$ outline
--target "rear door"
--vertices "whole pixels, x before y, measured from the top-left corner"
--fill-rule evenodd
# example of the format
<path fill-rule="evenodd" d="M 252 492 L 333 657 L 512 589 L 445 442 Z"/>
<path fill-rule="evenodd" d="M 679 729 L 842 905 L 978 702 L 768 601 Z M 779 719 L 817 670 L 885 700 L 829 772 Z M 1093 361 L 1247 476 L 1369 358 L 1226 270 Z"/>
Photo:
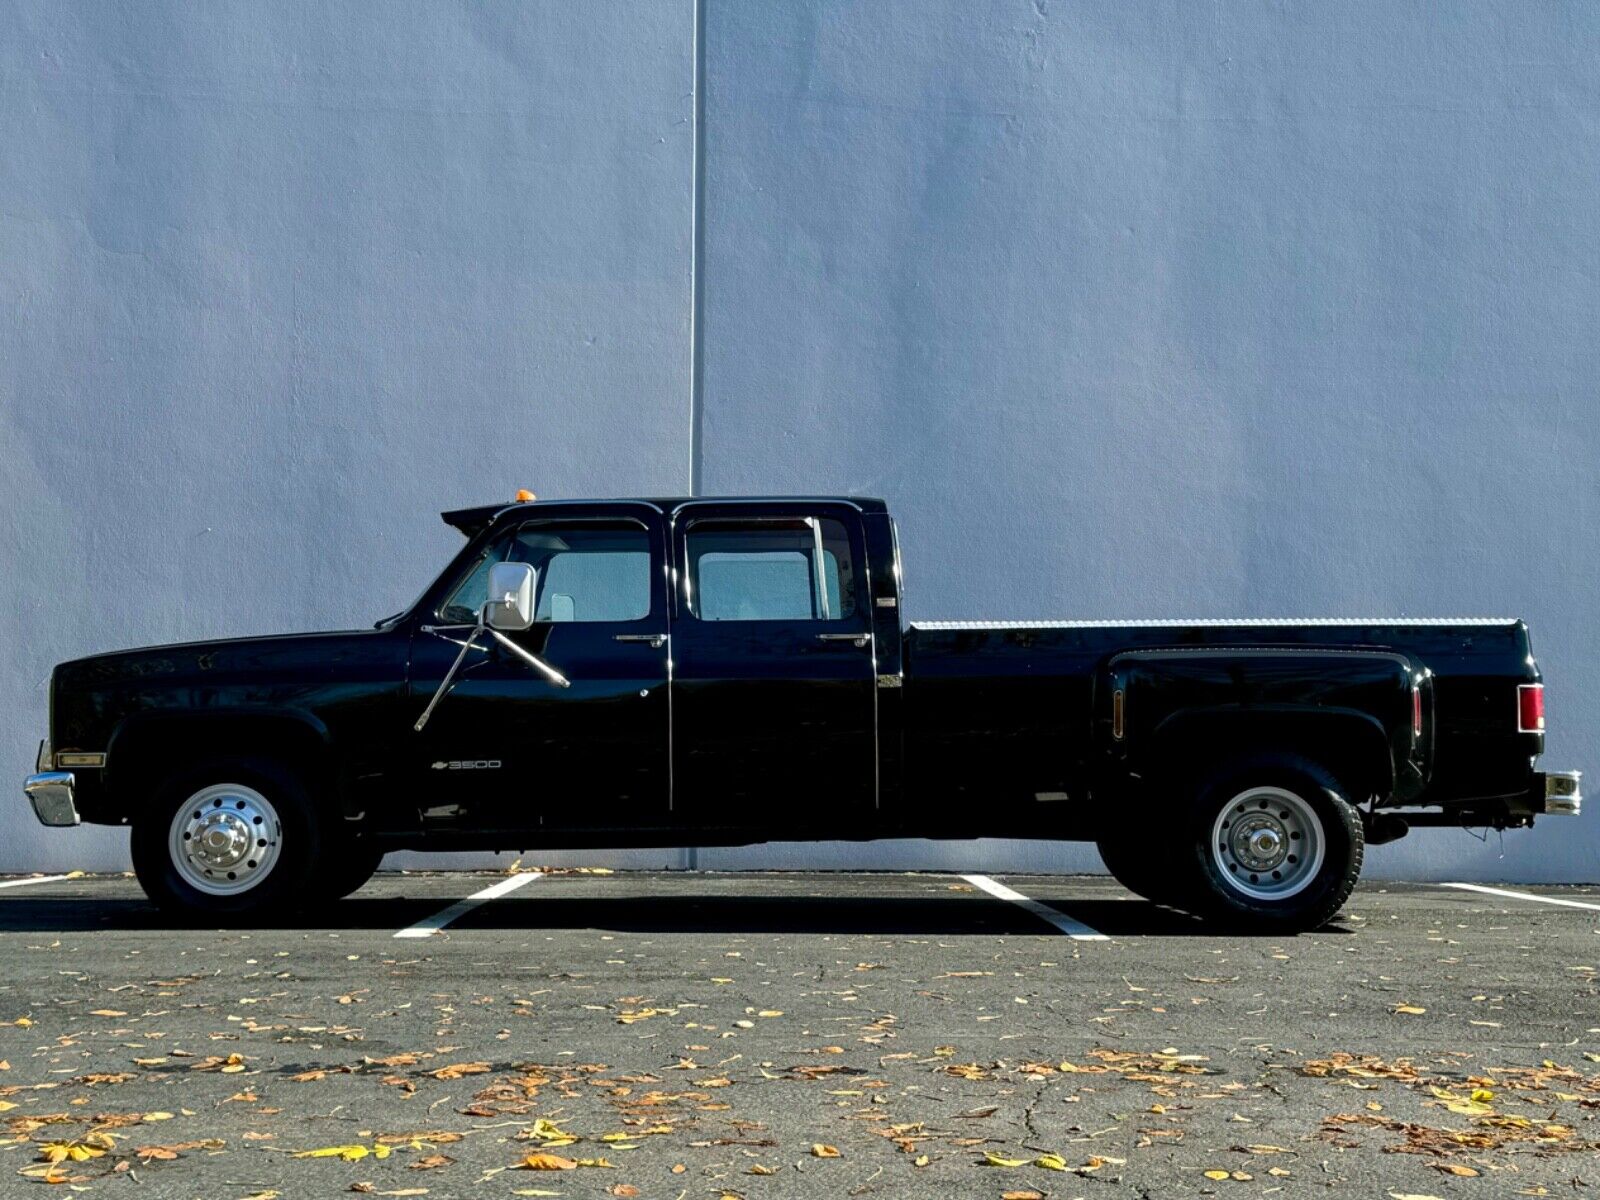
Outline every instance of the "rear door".
<path fill-rule="evenodd" d="M 672 641 L 674 816 L 682 824 L 824 833 L 874 816 L 878 801 L 875 662 L 867 570 L 859 513 L 851 505 L 823 502 L 693 503 L 678 508 L 672 534 L 678 583 Z"/>

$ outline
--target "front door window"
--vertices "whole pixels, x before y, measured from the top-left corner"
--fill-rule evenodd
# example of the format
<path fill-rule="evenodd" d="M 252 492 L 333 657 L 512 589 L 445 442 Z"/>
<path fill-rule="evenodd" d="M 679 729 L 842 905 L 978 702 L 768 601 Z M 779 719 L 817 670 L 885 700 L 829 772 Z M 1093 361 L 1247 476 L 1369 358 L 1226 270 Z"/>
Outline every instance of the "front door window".
<path fill-rule="evenodd" d="M 539 622 L 617 623 L 643 621 L 651 610 L 651 563 L 648 532 L 637 525 L 535 523 L 527 525 L 487 548 L 466 572 L 439 611 L 440 618 L 455 623 L 472 623 L 486 597 L 489 568 L 499 561 L 528 562 L 539 572 L 534 619 Z"/>

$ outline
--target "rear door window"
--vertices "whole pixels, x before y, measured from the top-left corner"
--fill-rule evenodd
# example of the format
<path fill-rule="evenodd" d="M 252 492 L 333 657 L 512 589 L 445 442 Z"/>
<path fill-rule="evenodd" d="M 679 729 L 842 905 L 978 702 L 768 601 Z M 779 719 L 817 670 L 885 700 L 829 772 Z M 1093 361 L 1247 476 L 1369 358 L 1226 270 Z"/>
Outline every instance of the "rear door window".
<path fill-rule="evenodd" d="M 702 621 L 826 621 L 847 618 L 855 613 L 854 568 L 847 531 L 839 521 L 823 518 L 796 518 L 747 522 L 714 520 L 697 521 L 687 529 L 686 541 L 689 575 L 688 601 L 693 615 Z"/>

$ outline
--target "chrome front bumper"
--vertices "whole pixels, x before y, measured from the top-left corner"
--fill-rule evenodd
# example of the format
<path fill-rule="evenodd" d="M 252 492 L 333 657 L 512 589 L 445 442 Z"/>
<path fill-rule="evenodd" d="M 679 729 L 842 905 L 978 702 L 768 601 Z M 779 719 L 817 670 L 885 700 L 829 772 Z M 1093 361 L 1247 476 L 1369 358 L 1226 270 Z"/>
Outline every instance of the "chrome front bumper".
<path fill-rule="evenodd" d="M 1544 773 L 1544 788 L 1543 813 L 1547 815 L 1579 815 L 1582 801 L 1581 786 L 1581 771 Z"/>
<path fill-rule="evenodd" d="M 74 800 L 74 776 L 72 772 L 58 771 L 47 771 L 29 776 L 25 781 L 24 790 L 41 824 L 53 827 L 77 826 L 80 822 Z"/>

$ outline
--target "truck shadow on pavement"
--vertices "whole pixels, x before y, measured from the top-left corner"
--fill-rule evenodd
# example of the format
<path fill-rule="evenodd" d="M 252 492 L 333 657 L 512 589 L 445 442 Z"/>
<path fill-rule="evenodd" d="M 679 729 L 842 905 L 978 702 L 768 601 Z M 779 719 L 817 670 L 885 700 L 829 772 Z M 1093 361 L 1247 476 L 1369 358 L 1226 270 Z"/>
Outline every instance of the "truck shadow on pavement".
<path fill-rule="evenodd" d="M 535 897 L 505 899 L 474 909 L 449 926 L 447 936 L 497 931 L 697 933 L 1061 937 L 1035 916 L 1007 904 L 969 897 L 799 896 L 632 894 L 578 899 Z M 223 920 L 190 920 L 163 913 L 141 897 L 18 897 L 0 904 L 0 933 L 127 932 L 197 929 L 256 930 L 401 930 L 433 915 L 450 902 L 450 897 L 364 897 L 358 895 L 302 914 Z M 1110 937 L 1283 937 L 1291 935 L 1230 928 L 1139 900 L 1062 901 L 1052 906 Z M 1333 924 L 1319 933 L 1349 933 L 1347 928 Z"/>

